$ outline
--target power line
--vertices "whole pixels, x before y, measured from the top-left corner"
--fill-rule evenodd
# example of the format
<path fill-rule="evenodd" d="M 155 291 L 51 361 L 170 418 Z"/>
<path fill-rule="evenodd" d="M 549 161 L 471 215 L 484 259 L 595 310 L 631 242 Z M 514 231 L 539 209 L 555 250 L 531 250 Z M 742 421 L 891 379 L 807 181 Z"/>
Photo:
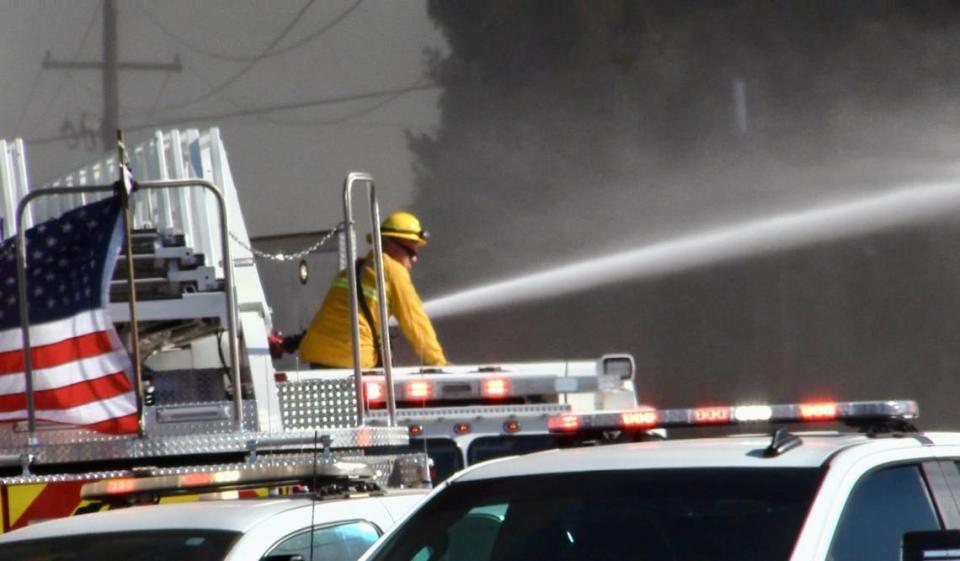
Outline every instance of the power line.
<path fill-rule="evenodd" d="M 160 63 L 141 61 L 121 61 L 118 56 L 119 46 L 116 0 L 103 0 L 101 7 L 103 18 L 103 38 L 102 61 L 80 61 L 76 55 L 73 61 L 55 60 L 48 50 L 42 65 L 41 69 L 58 69 L 62 70 L 83 69 L 97 70 L 101 73 L 103 88 L 103 107 L 99 131 L 104 149 L 108 148 L 115 139 L 114 131 L 118 130 L 120 125 L 119 102 L 119 73 L 124 70 L 179 72 L 183 69 L 177 54 L 172 63 Z M 66 130 L 72 130 L 72 124 L 68 121 L 63 125 Z"/>
<path fill-rule="evenodd" d="M 153 103 L 150 109 L 147 113 L 147 118 L 152 118 L 157 108 L 162 97 L 162 95 L 170 78 L 171 74 L 167 73 L 164 77 L 163 81 L 158 89 Z"/>
<path fill-rule="evenodd" d="M 397 91 L 381 100 L 377 101 L 366 107 L 339 117 L 329 119 L 306 121 L 307 120 L 294 121 L 264 117 L 264 119 L 273 124 L 281 126 L 312 127 L 326 126 L 340 124 L 369 114 L 395 101 L 412 90 L 397 90 Z M 423 77 L 414 83 L 412 87 L 417 87 L 422 85 L 429 80 L 427 77 Z"/>
<path fill-rule="evenodd" d="M 368 114 L 398 99 L 410 91 L 406 88 L 400 88 L 394 93 L 362 109 L 336 118 L 310 121 L 299 120 L 293 121 L 269 117 L 266 113 L 256 113 L 252 115 L 262 121 L 279 126 L 313 127 L 335 125 Z M 218 97 L 240 111 L 248 110 L 243 105 L 221 93 Z M 209 85 L 203 76 L 189 68 L 186 70 L 197 79 Z M 429 77 L 423 76 L 411 84 L 411 86 L 419 86 L 428 81 Z M 153 116 L 151 111 L 147 117 Z"/>
<path fill-rule="evenodd" d="M 364 0 L 357 0 L 336 17 L 312 33 L 286 46 L 263 52 L 259 55 L 234 55 L 213 51 L 199 46 L 186 40 L 180 35 L 172 31 L 167 27 L 151 12 L 146 8 L 142 2 L 137 6 L 150 22 L 162 33 L 184 47 L 198 54 L 214 59 L 235 62 L 252 62 L 281 55 L 294 50 L 315 40 L 337 25 L 362 4 Z"/>
<path fill-rule="evenodd" d="M 307 101 L 248 108 L 242 108 L 231 111 L 204 115 L 196 115 L 170 119 L 163 123 L 145 123 L 136 127 L 132 130 L 154 127 L 174 123 L 210 121 L 257 115 L 280 111 L 294 110 L 375 98 L 404 95 L 411 92 L 428 90 L 438 88 L 433 84 L 423 84 L 415 83 L 414 85 L 385 90 L 380 90 L 362 93 Z"/>
<path fill-rule="evenodd" d="M 384 97 L 391 98 L 390 101 L 408 93 L 431 90 L 440 87 L 432 83 L 424 83 L 422 78 L 411 85 L 402 87 L 320 99 L 258 107 L 242 108 L 231 111 L 202 115 L 195 115 L 171 118 L 160 121 L 142 123 L 138 125 L 124 127 L 125 131 L 132 132 L 184 123 L 191 123 L 217 121 L 240 117 L 253 116 L 274 112 L 300 109 Z M 42 145 L 73 138 L 67 135 L 56 135 L 26 140 L 29 145 Z"/>
<path fill-rule="evenodd" d="M 258 63 L 265 58 L 264 55 L 269 52 L 281 41 L 286 37 L 302 16 L 314 3 L 317 0 L 309 0 L 291 20 L 279 34 L 262 50 L 260 54 L 238 71 L 209 90 L 205 93 L 195 98 L 180 102 L 175 105 L 162 108 L 159 110 L 164 111 L 174 109 L 180 109 L 194 105 L 211 97 L 222 91 L 238 80 L 246 74 Z"/>
<path fill-rule="evenodd" d="M 34 78 L 26 100 L 25 105 L 18 118 L 14 131 L 14 138 L 18 135 L 26 115 L 30 107 L 43 72 L 43 67 L 41 66 L 38 70 Z"/>
<path fill-rule="evenodd" d="M 92 11 L 90 20 L 78 45 L 73 62 L 78 62 L 83 49 L 97 19 L 98 12 L 103 3 L 99 1 Z M 68 79 L 66 78 L 75 79 L 68 69 L 59 82 L 56 91 L 49 99 L 41 115 L 37 120 L 42 122 L 48 113 L 53 103 L 61 93 Z"/>
<path fill-rule="evenodd" d="M 43 67 L 41 66 L 34 77 L 27 97 L 23 108 L 18 117 L 17 123 L 14 129 L 14 137 L 18 136 L 26 116 L 32 104 L 36 90 L 39 84 L 43 70 Z M 63 5 L 60 5 L 57 12 L 57 16 L 59 16 L 63 9 Z"/>
<path fill-rule="evenodd" d="M 364 0 L 356 0 L 354 3 L 326 24 L 312 33 L 282 48 L 271 52 L 267 55 L 270 57 L 289 52 L 309 43 L 318 38 L 341 23 L 344 20 L 357 8 L 361 5 Z"/>

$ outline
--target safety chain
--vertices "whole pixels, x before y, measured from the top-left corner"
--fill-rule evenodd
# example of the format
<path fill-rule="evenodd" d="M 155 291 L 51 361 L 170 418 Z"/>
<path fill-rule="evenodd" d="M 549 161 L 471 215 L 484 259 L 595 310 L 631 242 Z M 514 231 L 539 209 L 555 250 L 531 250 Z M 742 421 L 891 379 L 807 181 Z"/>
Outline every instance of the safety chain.
<path fill-rule="evenodd" d="M 232 232 L 229 233 L 230 237 L 243 248 L 249 251 L 257 257 L 269 260 L 278 261 L 291 261 L 301 259 L 307 255 L 317 250 L 328 241 L 336 234 L 342 231 L 342 223 L 340 223 L 323 236 L 318 242 L 303 250 L 290 254 L 282 253 L 269 253 L 258 250 L 245 243 L 237 236 Z"/>

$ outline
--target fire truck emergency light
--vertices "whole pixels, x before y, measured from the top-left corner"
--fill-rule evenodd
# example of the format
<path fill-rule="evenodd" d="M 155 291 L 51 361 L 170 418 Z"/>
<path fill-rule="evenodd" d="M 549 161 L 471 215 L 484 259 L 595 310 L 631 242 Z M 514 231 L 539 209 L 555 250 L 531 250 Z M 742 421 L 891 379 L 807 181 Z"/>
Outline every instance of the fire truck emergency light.
<path fill-rule="evenodd" d="M 364 382 L 365 396 L 368 403 L 381 402 L 385 400 L 385 396 L 384 385 L 378 382 Z"/>
<path fill-rule="evenodd" d="M 481 396 L 488 398 L 502 398 L 508 396 L 510 392 L 510 385 L 508 379 L 496 378 L 484 380 L 481 384 Z"/>
<path fill-rule="evenodd" d="M 424 400 L 429 399 L 432 395 L 432 383 L 425 381 L 414 381 L 406 383 L 405 394 L 408 399 L 419 399 Z"/>
<path fill-rule="evenodd" d="M 155 470 L 156 475 L 117 478 L 87 483 L 81 487 L 81 498 L 90 500 L 133 495 L 156 496 L 169 496 L 181 494 L 232 490 L 262 486 L 284 485 L 319 480 L 325 481 L 373 480 L 374 472 L 368 465 L 350 462 L 281 462 L 274 465 L 252 468 L 247 466 L 183 473 L 178 473 L 179 468 L 163 468 Z"/>

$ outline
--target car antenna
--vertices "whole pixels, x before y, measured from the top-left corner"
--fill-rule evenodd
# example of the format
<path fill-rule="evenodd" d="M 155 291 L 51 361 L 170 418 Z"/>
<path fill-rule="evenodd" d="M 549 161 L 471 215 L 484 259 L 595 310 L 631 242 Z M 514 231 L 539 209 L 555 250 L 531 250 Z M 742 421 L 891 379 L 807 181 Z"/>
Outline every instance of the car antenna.
<path fill-rule="evenodd" d="M 313 457 L 311 491 L 311 500 L 310 507 L 311 511 L 310 532 L 310 549 L 309 560 L 314 561 L 315 519 L 318 492 L 317 485 L 318 457 L 319 433 L 318 429 L 314 429 Z"/>
<path fill-rule="evenodd" d="M 794 448 L 802 445 L 802 441 L 799 436 L 791 433 L 784 427 L 780 427 L 773 433 L 771 442 L 765 450 L 764 448 L 763 456 L 767 458 L 777 457 Z"/>

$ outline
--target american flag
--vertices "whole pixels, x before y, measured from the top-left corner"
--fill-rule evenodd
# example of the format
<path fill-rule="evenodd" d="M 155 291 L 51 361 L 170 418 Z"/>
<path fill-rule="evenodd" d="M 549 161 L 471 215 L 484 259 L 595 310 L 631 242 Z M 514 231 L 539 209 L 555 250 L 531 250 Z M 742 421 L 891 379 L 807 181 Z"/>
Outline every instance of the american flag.
<path fill-rule="evenodd" d="M 34 398 L 37 419 L 78 426 L 105 433 L 125 433 L 138 431 L 136 398 L 132 386 L 132 363 L 115 330 L 108 312 L 109 286 L 123 238 L 120 200 L 115 196 L 67 212 L 56 218 L 35 226 L 26 231 L 27 279 Z M 18 299 L 15 239 L 9 239 L 0 244 L 0 423 L 27 419 L 24 359 Z"/>

